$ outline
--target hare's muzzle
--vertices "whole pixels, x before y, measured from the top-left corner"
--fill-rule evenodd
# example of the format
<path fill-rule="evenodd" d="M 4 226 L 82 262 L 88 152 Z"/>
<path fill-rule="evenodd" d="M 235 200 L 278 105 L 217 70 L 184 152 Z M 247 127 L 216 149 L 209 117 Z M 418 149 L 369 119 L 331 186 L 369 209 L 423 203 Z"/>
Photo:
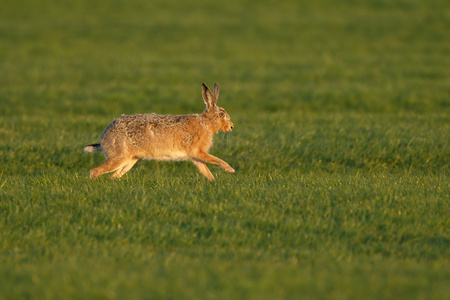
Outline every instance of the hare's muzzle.
<path fill-rule="evenodd" d="M 234 124 L 231 122 L 227 122 L 221 127 L 220 131 L 227 132 L 229 132 L 233 130 L 234 128 Z"/>

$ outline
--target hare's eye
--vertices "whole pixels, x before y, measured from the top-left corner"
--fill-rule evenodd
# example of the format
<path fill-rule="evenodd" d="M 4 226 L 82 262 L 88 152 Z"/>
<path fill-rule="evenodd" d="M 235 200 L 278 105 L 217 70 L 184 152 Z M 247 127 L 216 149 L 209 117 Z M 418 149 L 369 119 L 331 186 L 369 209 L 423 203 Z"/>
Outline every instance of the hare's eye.
<path fill-rule="evenodd" d="M 220 114 L 219 112 L 219 117 L 223 118 L 225 115 L 222 111 Z"/>

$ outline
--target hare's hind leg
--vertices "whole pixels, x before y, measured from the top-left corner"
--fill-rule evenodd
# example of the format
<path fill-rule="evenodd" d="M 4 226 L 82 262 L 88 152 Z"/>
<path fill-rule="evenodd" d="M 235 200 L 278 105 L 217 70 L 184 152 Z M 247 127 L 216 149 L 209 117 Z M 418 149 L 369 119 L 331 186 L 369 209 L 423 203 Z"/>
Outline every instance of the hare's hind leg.
<path fill-rule="evenodd" d="M 213 180 L 214 182 L 214 177 L 206 165 L 206 164 L 199 160 L 193 159 L 192 160 L 193 164 L 195 165 L 202 174 L 212 182 Z"/>
<path fill-rule="evenodd" d="M 121 177 L 131 169 L 138 160 L 137 158 L 133 158 L 129 160 L 121 167 L 122 168 L 117 169 L 111 177 L 114 178 L 119 178 Z"/>
<path fill-rule="evenodd" d="M 112 172 L 122 168 L 125 165 L 129 162 L 129 159 L 126 159 L 122 157 L 118 158 L 108 158 L 106 162 L 102 165 L 98 167 L 91 170 L 90 173 L 90 179 L 94 179 L 106 173 Z"/>

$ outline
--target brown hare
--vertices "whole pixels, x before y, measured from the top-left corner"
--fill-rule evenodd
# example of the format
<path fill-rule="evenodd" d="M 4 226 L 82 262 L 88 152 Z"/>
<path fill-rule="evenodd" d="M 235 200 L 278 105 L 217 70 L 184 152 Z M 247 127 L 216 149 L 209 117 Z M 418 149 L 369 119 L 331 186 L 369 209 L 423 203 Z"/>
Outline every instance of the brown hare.
<path fill-rule="evenodd" d="M 90 171 L 90 178 L 94 179 L 103 174 L 113 172 L 112 178 L 119 178 L 131 169 L 140 158 L 170 161 L 191 160 L 201 173 L 212 182 L 214 177 L 205 163 L 210 163 L 218 165 L 229 173 L 235 173 L 234 169 L 224 161 L 208 153 L 213 143 L 213 135 L 219 131 L 228 132 L 232 131 L 234 126 L 227 112 L 216 104 L 219 93 L 219 84 L 215 84 L 213 93 L 203 82 L 202 87 L 202 94 L 206 107 L 202 114 L 181 115 L 177 116 L 168 115 L 148 114 L 123 115 L 110 123 L 100 136 L 100 143 L 89 145 L 83 149 L 87 152 L 96 152 L 103 151 L 107 161 L 102 165 Z"/>

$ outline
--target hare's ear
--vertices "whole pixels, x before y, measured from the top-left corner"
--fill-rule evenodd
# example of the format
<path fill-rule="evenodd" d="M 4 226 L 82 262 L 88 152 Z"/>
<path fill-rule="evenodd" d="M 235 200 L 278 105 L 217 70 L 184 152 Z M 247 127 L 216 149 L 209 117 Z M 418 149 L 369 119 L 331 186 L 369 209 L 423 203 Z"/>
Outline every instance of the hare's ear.
<path fill-rule="evenodd" d="M 205 83 L 203 83 L 202 86 L 202 93 L 203 99 L 206 105 L 206 107 L 208 110 L 214 107 L 216 103 L 216 98 L 212 93 Z"/>
<path fill-rule="evenodd" d="M 214 87 L 213 94 L 215 96 L 216 102 L 219 96 L 219 84 L 217 83 L 215 83 Z"/>

